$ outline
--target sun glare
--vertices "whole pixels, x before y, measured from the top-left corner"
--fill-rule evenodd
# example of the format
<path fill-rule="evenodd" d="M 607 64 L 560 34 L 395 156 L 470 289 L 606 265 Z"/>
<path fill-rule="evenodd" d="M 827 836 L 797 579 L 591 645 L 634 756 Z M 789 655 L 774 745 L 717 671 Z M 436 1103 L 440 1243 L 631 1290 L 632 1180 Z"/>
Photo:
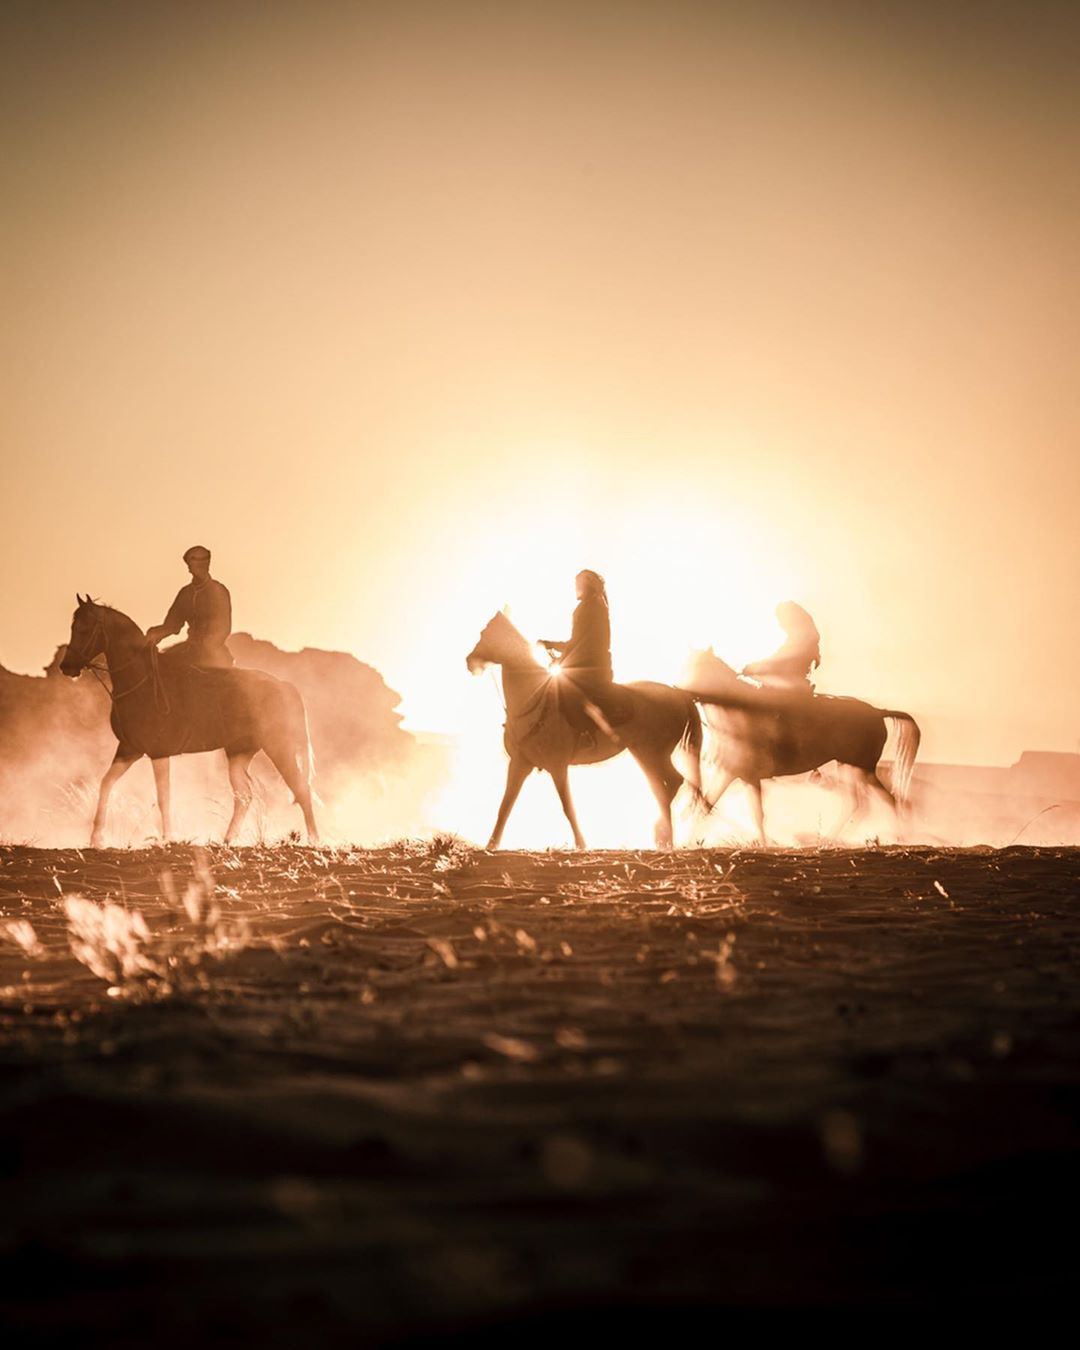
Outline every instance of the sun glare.
<path fill-rule="evenodd" d="M 430 806 L 431 821 L 482 843 L 490 832 L 505 782 L 506 760 L 501 738 L 505 715 L 498 670 L 472 679 L 463 660 L 491 616 L 507 605 L 509 619 L 531 641 L 568 638 L 575 604 L 574 576 L 586 566 L 604 574 L 610 599 L 614 672 L 617 681 L 653 680 L 675 684 L 683 681 L 690 652 L 709 646 L 736 668 L 775 648 L 781 636 L 773 612 L 779 599 L 800 597 L 799 574 L 766 524 L 723 513 L 706 502 L 662 501 L 653 493 L 647 499 L 613 501 L 603 514 L 590 513 L 579 502 L 537 496 L 524 517 L 517 502 L 488 507 L 488 519 L 514 520 L 514 527 L 472 534 L 485 542 L 443 570 L 433 608 L 435 630 L 423 633 L 426 659 L 415 661 L 399 684 L 407 727 L 446 733 L 454 742 L 448 789 Z M 596 846 L 648 845 L 657 809 L 640 770 L 627 754 L 608 763 L 571 770 L 571 784 L 587 839 Z M 535 774 L 525 785 L 503 840 L 507 847 L 547 847 L 568 844 L 570 833 L 549 778 Z M 657 521 L 679 519 L 682 529 L 658 533 Z M 537 644 L 536 658 L 547 666 L 548 654 Z"/>

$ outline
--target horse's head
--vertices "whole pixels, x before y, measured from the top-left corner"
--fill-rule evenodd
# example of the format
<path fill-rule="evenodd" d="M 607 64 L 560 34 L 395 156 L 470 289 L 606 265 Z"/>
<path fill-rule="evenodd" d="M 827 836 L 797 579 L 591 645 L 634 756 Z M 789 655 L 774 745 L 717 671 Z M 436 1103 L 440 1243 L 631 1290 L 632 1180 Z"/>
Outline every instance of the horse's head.
<path fill-rule="evenodd" d="M 70 635 L 64 656 L 60 663 L 60 669 L 63 674 L 73 677 L 78 676 L 86 666 L 105 650 L 106 636 L 102 607 L 94 603 L 89 596 L 84 597 L 77 594 L 78 606 L 73 615 Z"/>
<path fill-rule="evenodd" d="M 466 659 L 467 668 L 471 674 L 480 673 L 488 664 L 509 665 L 538 664 L 527 640 L 511 623 L 505 611 L 499 611 L 485 626 L 475 646 Z"/>
<path fill-rule="evenodd" d="M 719 657 L 710 649 L 694 651 L 691 655 L 687 667 L 687 683 L 689 687 L 716 691 L 726 689 L 739 683 L 737 672 Z"/>

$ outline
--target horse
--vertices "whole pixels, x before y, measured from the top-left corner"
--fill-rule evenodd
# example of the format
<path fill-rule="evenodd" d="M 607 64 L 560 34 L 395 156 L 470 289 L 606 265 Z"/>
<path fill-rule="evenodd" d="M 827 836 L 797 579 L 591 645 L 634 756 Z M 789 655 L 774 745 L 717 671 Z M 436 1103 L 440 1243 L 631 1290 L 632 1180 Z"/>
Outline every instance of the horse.
<path fill-rule="evenodd" d="M 834 836 L 862 811 L 867 793 L 887 805 L 895 817 L 908 804 L 913 766 L 921 737 L 920 728 L 910 713 L 877 707 L 853 698 L 816 695 L 809 691 L 785 692 L 750 686 L 710 650 L 693 654 L 687 683 L 705 710 L 705 718 L 716 735 L 714 757 L 720 771 L 719 787 L 711 789 L 710 809 L 735 780 L 742 780 L 750 789 L 753 818 L 760 843 L 766 844 L 761 780 L 807 773 L 835 760 L 844 771 L 840 777 L 847 794 L 847 811 L 838 821 Z M 898 724 L 898 739 L 890 792 L 876 772 L 888 735 L 887 720 Z"/>
<path fill-rule="evenodd" d="M 309 844 L 319 840 L 312 807 L 310 782 L 312 762 L 305 707 L 295 686 L 260 671 L 236 668 L 205 670 L 187 665 L 147 645 L 144 633 L 132 619 L 117 610 L 78 595 L 69 642 L 59 670 L 73 678 L 88 667 L 97 674 L 96 658 L 103 657 L 110 679 L 111 725 L 118 742 L 114 758 L 101 781 L 91 836 L 91 847 L 102 846 L 109 797 L 116 782 L 145 754 L 153 766 L 163 837 L 170 835 L 169 757 L 221 748 L 225 749 L 234 804 L 224 842 L 234 842 L 253 798 L 249 764 L 260 749 L 265 752 L 289 788 L 302 812 Z"/>
<path fill-rule="evenodd" d="M 489 620 L 465 663 L 473 675 L 488 665 L 500 665 L 506 714 L 504 745 L 509 757 L 506 786 L 487 849 L 498 849 L 509 816 L 526 778 L 534 769 L 550 773 L 578 849 L 586 847 L 568 786 L 568 766 L 603 762 L 628 749 L 643 770 L 661 811 L 655 833 L 658 848 L 672 846 L 671 803 L 684 780 L 690 785 L 695 801 L 701 803 L 700 756 L 703 732 L 697 707 L 691 695 L 662 684 L 646 682 L 617 686 L 625 704 L 626 718 L 613 733 L 598 727 L 592 742 L 573 727 L 559 707 L 559 678 L 538 661 L 528 640 L 518 631 L 502 611 Z M 686 756 L 686 778 L 675 768 L 671 757 L 678 747 Z"/>

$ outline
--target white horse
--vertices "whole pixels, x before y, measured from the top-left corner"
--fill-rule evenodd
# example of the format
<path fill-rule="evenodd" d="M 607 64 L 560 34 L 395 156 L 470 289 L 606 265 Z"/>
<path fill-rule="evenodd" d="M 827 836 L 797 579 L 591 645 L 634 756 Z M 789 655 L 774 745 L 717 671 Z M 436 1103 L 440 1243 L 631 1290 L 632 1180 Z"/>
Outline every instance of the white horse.
<path fill-rule="evenodd" d="M 616 687 L 628 713 L 611 736 L 598 727 L 594 735 L 576 730 L 560 709 L 559 682 L 537 659 L 530 644 L 502 612 L 490 619 L 466 662 L 473 674 L 488 664 L 500 665 L 507 717 L 503 742 L 510 759 L 505 790 L 488 848 L 499 847 L 508 818 L 526 778 L 535 768 L 551 774 L 577 848 L 586 847 L 569 790 L 568 767 L 572 764 L 598 764 L 627 749 L 642 768 L 661 810 L 655 833 L 658 848 L 672 846 L 671 802 L 685 778 L 672 764 L 672 752 L 681 747 L 686 759 L 686 778 L 697 801 L 701 802 L 700 779 L 701 721 L 692 695 L 669 686 L 645 682 Z"/>
<path fill-rule="evenodd" d="M 835 760 L 841 768 L 840 781 L 848 803 L 834 833 L 850 823 L 864 807 L 868 796 L 882 801 L 895 814 L 908 803 L 913 765 L 922 734 L 914 718 L 907 712 L 878 708 L 856 699 L 754 688 L 738 677 L 735 671 L 711 651 L 694 653 L 688 682 L 705 707 L 705 717 L 715 736 L 714 757 L 721 775 L 711 798 L 713 805 L 734 781 L 742 780 L 750 789 L 753 818 L 760 843 L 766 843 L 761 780 L 807 773 Z M 880 780 L 877 769 L 888 736 L 887 719 L 898 725 L 898 744 L 892 772 L 892 791 Z"/>

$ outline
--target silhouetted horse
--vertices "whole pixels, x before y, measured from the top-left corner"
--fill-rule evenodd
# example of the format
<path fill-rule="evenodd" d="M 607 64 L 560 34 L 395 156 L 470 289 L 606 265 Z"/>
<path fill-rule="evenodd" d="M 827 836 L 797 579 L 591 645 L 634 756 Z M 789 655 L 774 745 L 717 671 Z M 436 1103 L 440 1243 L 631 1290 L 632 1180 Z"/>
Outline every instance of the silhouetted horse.
<path fill-rule="evenodd" d="M 115 783 L 143 754 L 151 757 L 164 838 L 169 836 L 169 756 L 224 748 L 235 805 L 225 840 L 233 842 L 250 806 L 252 790 L 248 766 L 260 748 L 270 758 L 302 809 L 309 843 L 317 841 L 318 833 L 310 799 L 311 756 L 305 709 L 296 687 L 260 671 L 243 669 L 199 670 L 148 647 L 142 629 L 121 612 L 78 596 L 69 641 L 60 669 L 65 675 L 75 676 L 102 655 L 111 678 L 111 726 L 119 742 L 114 759 L 101 782 L 90 845 L 101 846 L 109 796 Z"/>
<path fill-rule="evenodd" d="M 617 739 L 597 730 L 592 741 L 573 728 L 559 709 L 559 680 L 535 658 L 531 645 L 502 612 L 488 622 L 466 663 L 473 674 L 488 664 L 500 665 L 507 716 L 503 743 L 510 758 L 505 791 L 488 847 L 498 848 L 508 817 L 526 778 L 535 768 L 551 774 L 577 847 L 585 847 L 569 790 L 568 766 L 602 762 L 627 749 L 641 766 L 662 812 L 655 831 L 659 847 L 668 847 L 672 844 L 671 802 L 685 778 L 672 764 L 671 754 L 680 746 L 688 758 L 686 780 L 700 802 L 701 719 L 691 695 L 661 684 L 643 682 L 618 687 L 626 704 L 627 718 L 617 728 Z"/>
<path fill-rule="evenodd" d="M 734 670 L 711 651 L 694 653 L 687 683 L 705 706 L 706 719 L 716 736 L 715 758 L 721 774 L 719 788 L 710 796 L 710 809 L 734 780 L 742 780 L 750 788 L 754 818 L 760 842 L 765 843 L 761 780 L 806 773 L 834 760 L 842 767 L 841 781 L 848 793 L 849 809 L 838 825 L 837 833 L 861 809 L 867 792 L 890 806 L 894 813 L 907 803 L 913 766 L 921 735 L 917 722 L 907 712 L 880 709 L 856 699 L 754 689 L 738 678 Z M 878 778 L 877 768 L 887 737 L 886 719 L 898 723 L 898 743 L 893 768 L 891 793 Z"/>

